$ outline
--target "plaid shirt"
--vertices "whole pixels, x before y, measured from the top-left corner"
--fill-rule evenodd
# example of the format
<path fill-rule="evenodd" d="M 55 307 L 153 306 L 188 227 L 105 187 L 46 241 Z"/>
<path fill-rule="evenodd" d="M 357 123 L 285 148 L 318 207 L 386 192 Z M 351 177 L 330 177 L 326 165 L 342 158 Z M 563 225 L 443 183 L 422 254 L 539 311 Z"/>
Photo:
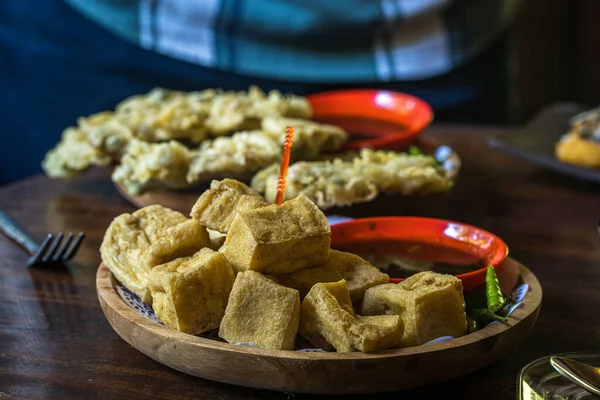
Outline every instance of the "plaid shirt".
<path fill-rule="evenodd" d="M 84 14 L 120 36 L 149 50 L 192 63 L 255 77 L 309 83 L 333 83 L 417 80 L 447 73 L 476 55 L 509 23 L 520 0 L 65 0 Z"/>

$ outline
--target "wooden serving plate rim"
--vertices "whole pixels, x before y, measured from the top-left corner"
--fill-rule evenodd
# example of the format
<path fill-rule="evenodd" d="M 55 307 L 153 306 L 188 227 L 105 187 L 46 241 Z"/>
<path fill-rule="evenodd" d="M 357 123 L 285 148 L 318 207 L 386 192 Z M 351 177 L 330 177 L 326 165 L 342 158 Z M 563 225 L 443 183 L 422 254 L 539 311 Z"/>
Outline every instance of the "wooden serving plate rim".
<path fill-rule="evenodd" d="M 392 349 L 370 353 L 304 352 L 267 349 L 236 345 L 184 333 L 157 323 L 150 319 L 141 315 L 124 302 L 115 289 L 116 280 L 106 265 L 101 263 L 97 272 L 96 285 L 99 301 L 106 315 L 106 307 L 115 312 L 122 318 L 165 339 L 174 340 L 201 347 L 220 351 L 242 353 L 273 358 L 303 360 L 379 360 L 434 352 L 473 344 L 484 339 L 499 335 L 513 328 L 539 309 L 541 305 L 542 297 L 542 289 L 538 280 L 532 272 L 520 263 L 509 257 L 505 261 L 515 263 L 523 281 L 529 285 L 529 290 L 521 306 L 514 311 L 508 318 L 508 322 L 493 324 L 473 333 L 447 341 L 425 345 L 398 349 Z"/>

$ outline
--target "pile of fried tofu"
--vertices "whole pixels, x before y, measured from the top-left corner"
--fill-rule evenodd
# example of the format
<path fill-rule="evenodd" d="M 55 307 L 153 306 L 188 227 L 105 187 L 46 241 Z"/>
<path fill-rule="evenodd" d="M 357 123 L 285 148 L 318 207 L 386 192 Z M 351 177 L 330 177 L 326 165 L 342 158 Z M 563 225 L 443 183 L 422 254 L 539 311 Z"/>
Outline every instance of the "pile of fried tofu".
<path fill-rule="evenodd" d="M 308 347 L 340 352 L 367 352 L 420 345 L 442 336 L 458 337 L 467 333 L 465 307 L 461 281 L 453 276 L 427 272 L 418 273 L 398 284 L 389 283 L 389 277 L 356 255 L 331 249 L 330 227 L 324 213 L 305 196 L 299 196 L 280 205 L 270 205 L 253 189 L 237 180 L 212 181 L 210 188 L 200 196 L 190 213 L 190 218 L 162 206 L 154 205 L 115 218 L 107 230 L 101 246 L 102 259 L 118 281 L 154 308 L 157 317 L 167 326 L 189 334 L 197 335 L 217 329 L 219 337 L 232 344 L 244 343 L 268 349 L 296 350 L 304 340 Z"/>

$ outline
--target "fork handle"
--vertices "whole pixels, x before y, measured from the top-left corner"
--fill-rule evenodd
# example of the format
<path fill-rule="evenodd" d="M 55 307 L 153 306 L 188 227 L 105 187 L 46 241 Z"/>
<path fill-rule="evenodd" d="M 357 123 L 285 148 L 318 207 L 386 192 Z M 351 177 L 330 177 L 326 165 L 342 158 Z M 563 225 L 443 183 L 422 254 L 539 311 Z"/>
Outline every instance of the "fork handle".
<path fill-rule="evenodd" d="M 39 245 L 11 218 L 4 211 L 0 210 L 0 230 L 23 247 L 31 254 L 35 253 Z"/>

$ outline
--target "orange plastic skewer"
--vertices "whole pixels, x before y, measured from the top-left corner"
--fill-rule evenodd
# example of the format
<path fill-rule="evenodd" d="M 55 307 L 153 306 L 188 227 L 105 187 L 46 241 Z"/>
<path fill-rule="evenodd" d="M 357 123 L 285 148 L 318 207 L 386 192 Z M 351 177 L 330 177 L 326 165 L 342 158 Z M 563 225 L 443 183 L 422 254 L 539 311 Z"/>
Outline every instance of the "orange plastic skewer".
<path fill-rule="evenodd" d="M 291 149 L 293 141 L 294 132 L 294 128 L 290 126 L 287 126 L 283 146 L 284 146 L 280 168 L 280 173 L 277 187 L 277 191 L 275 201 L 278 206 L 282 204 L 286 183 L 286 178 L 290 160 Z"/>

